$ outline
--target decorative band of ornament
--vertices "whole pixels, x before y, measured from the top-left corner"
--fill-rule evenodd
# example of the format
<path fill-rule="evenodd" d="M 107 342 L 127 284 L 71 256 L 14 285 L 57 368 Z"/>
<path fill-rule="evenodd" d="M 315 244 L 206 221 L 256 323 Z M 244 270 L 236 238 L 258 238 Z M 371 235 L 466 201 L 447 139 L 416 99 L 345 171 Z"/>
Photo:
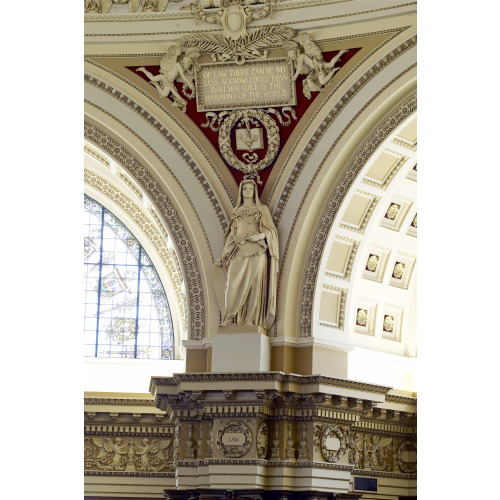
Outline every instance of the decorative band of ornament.
<path fill-rule="evenodd" d="M 177 467 L 198 467 L 206 465 L 253 465 L 268 468 L 280 468 L 284 467 L 297 469 L 304 468 L 326 469 L 335 470 L 350 471 L 354 470 L 355 465 L 343 465 L 326 462 L 320 462 L 306 461 L 302 462 L 281 460 L 275 461 L 259 459 L 252 460 L 238 459 L 209 459 L 190 461 L 181 461 L 177 462 Z"/>
<path fill-rule="evenodd" d="M 274 381 L 284 383 L 291 383 L 303 385 L 312 384 L 318 384 L 335 387 L 349 388 L 350 389 L 385 394 L 392 389 L 391 387 L 353 381 L 333 377 L 321 376 L 306 376 L 286 374 L 282 372 L 255 372 L 253 373 L 192 373 L 176 374 L 171 377 L 152 377 L 150 387 L 165 385 L 177 385 L 183 382 L 199 382 L 236 381 Z"/>
<path fill-rule="evenodd" d="M 86 122 L 84 129 L 85 138 L 105 151 L 127 171 L 129 172 L 148 194 L 149 198 L 153 201 L 164 219 L 176 245 L 185 273 L 186 287 L 189 299 L 190 322 L 189 327 L 189 339 L 194 340 L 202 340 L 205 335 L 205 304 L 201 279 L 201 275 L 191 241 L 172 203 L 161 187 L 149 172 L 126 148 L 93 124 Z"/>
<path fill-rule="evenodd" d="M 84 405 L 102 405 L 125 406 L 148 406 L 155 407 L 154 399 L 128 399 L 106 398 L 84 398 Z"/>
<path fill-rule="evenodd" d="M 394 402 L 404 404 L 413 405 L 417 406 L 417 398 L 399 396 L 397 395 L 388 394 L 386 397 L 386 401 L 390 402 Z"/>
<path fill-rule="evenodd" d="M 85 73 L 84 77 L 84 81 L 104 92 L 129 108 L 135 112 L 160 134 L 176 151 L 181 157 L 200 184 L 208 199 L 218 220 L 222 231 L 226 231 L 228 224 L 225 213 L 205 176 L 196 163 L 182 145 L 170 132 L 167 128 L 140 105 L 117 89 L 95 77 Z M 194 138 L 183 125 L 176 121 L 176 122 L 194 143 Z M 223 185 L 227 195 L 232 200 L 231 195 L 220 175 L 216 174 Z M 211 164 L 210 158 L 201 150 L 207 162 Z M 106 113 L 103 109 L 91 102 L 91 104 Z M 163 110 L 172 116 L 167 109 L 160 105 Z M 210 246 L 208 238 L 206 238 L 207 244 Z M 178 185 L 183 189 L 181 184 Z M 136 135 L 135 131 L 131 131 Z"/>
<path fill-rule="evenodd" d="M 299 338 L 311 337 L 312 323 L 312 308 L 316 286 L 317 276 L 321 259 L 330 229 L 333 223 L 338 210 L 350 185 L 357 174 L 364 166 L 373 153 L 388 136 L 409 116 L 417 110 L 417 99 L 415 94 L 402 104 L 397 110 L 390 114 L 365 143 L 347 167 L 343 176 L 327 204 L 322 216 L 311 246 L 312 250 L 309 255 L 309 260 L 307 264 L 300 309 Z"/>
<path fill-rule="evenodd" d="M 413 474 L 392 472 L 377 471 L 360 469 L 353 469 L 352 474 L 358 476 L 380 477 L 397 479 L 412 480 L 417 480 L 417 474 Z"/>
<path fill-rule="evenodd" d="M 161 472 L 157 473 L 153 472 L 129 472 L 92 470 L 84 470 L 84 476 L 97 476 L 130 477 L 154 477 L 175 478 L 175 472 Z M 98 493 L 103 493 L 101 492 L 95 492 Z M 86 493 L 91 493 L 90 491 Z"/>

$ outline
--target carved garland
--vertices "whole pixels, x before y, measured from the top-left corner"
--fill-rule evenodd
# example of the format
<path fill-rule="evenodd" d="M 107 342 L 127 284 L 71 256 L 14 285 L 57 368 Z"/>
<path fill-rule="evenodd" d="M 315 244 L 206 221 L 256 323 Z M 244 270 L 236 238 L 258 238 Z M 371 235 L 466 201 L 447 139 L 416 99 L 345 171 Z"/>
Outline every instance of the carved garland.
<path fill-rule="evenodd" d="M 86 122 L 84 129 L 85 138 L 105 151 L 137 180 L 161 213 L 177 247 L 185 273 L 186 283 L 189 297 L 190 325 L 190 340 L 202 340 L 205 335 L 205 304 L 200 272 L 190 238 L 182 224 L 175 208 L 158 183 L 141 163 L 122 145 L 110 137 L 103 131 L 94 125 Z"/>
<path fill-rule="evenodd" d="M 252 444 L 252 434 L 250 429 L 247 425 L 240 421 L 229 421 L 220 428 L 217 435 L 217 447 L 222 454 L 230 458 L 238 458 L 244 456 L 249 450 Z M 223 438 L 226 433 L 229 434 L 236 433 L 243 434 L 245 440 L 242 445 L 236 445 L 232 446 L 223 444 Z"/>
<path fill-rule="evenodd" d="M 416 96 L 412 96 L 387 118 L 380 127 L 376 130 L 350 163 L 337 187 L 329 200 L 321 218 L 319 226 L 311 246 L 312 250 L 309 255 L 309 260 L 307 264 L 301 301 L 299 338 L 311 337 L 312 321 L 312 308 L 317 277 L 320 263 L 329 232 L 345 194 L 357 174 L 361 170 L 373 153 L 386 138 L 407 118 L 416 111 L 417 101 Z"/>
<path fill-rule="evenodd" d="M 398 453 L 397 457 L 398 461 L 398 465 L 403 473 L 415 473 L 417 470 L 417 464 L 412 462 L 406 462 L 402 460 L 403 456 L 403 452 L 408 450 L 408 449 L 412 450 L 417 451 L 417 447 L 415 441 L 403 441 L 400 445 L 398 449 Z"/>
<path fill-rule="evenodd" d="M 268 114 L 261 110 L 250 109 L 246 110 L 239 110 L 231 113 L 222 123 L 220 127 L 219 138 L 219 145 L 220 153 L 229 165 L 247 174 L 261 171 L 269 166 L 274 160 L 279 150 L 280 142 L 280 137 L 279 130 L 275 122 Z M 267 153 L 263 159 L 257 163 L 253 164 L 246 164 L 237 158 L 232 149 L 230 136 L 232 128 L 241 120 L 247 116 L 255 119 L 262 123 L 266 129 L 268 145 Z"/>
<path fill-rule="evenodd" d="M 346 453 L 347 449 L 346 443 L 342 431 L 338 427 L 333 425 L 328 425 L 324 430 L 320 442 L 320 446 L 321 452 L 325 460 L 329 462 L 336 462 L 339 460 L 340 456 Z M 340 440 L 340 445 L 339 449 L 335 451 L 327 448 L 326 443 L 328 438 L 336 438 Z"/>

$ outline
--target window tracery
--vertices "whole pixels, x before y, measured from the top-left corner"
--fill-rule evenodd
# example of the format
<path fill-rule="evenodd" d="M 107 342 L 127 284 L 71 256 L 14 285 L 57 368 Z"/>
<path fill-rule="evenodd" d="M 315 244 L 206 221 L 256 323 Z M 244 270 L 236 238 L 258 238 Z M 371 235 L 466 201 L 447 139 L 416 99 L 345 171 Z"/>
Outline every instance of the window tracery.
<path fill-rule="evenodd" d="M 108 210 L 90 197 L 85 196 L 84 202 L 85 218 L 84 249 L 85 283 L 85 305 L 84 348 L 85 356 L 119 358 L 174 359 L 174 343 L 172 318 L 167 298 L 158 274 L 145 250 L 128 228 Z"/>

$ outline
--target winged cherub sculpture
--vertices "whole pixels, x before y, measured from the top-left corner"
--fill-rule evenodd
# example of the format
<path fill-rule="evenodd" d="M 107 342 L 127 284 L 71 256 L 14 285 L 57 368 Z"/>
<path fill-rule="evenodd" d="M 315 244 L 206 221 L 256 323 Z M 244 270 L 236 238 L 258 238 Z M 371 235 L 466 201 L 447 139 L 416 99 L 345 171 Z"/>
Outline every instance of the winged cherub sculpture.
<path fill-rule="evenodd" d="M 175 81 L 181 81 L 184 83 L 183 92 L 185 92 L 185 86 L 194 92 L 195 88 L 192 82 L 193 68 L 195 60 L 200 56 L 199 52 L 195 50 L 187 51 L 181 61 L 179 61 L 182 51 L 180 45 L 176 43 L 171 43 L 168 46 L 165 54 L 160 63 L 160 75 L 154 75 L 143 67 L 137 68 L 137 72 L 143 72 L 149 79 L 151 84 L 155 86 L 159 93 L 160 97 L 168 97 L 172 93 L 174 105 L 180 108 L 185 113 L 187 102 L 179 93 L 175 85 Z"/>
<path fill-rule="evenodd" d="M 109 438 L 103 438 L 93 437 L 93 444 L 100 448 L 100 451 L 97 457 L 98 460 L 103 459 L 109 454 L 112 453 L 113 455 L 111 468 L 115 470 L 121 470 L 121 457 L 127 453 L 128 445 L 122 445 L 122 439 L 119 437 L 115 437 L 114 442 Z"/>
<path fill-rule="evenodd" d="M 328 84 L 333 76 L 340 68 L 334 66 L 343 54 L 349 52 L 346 49 L 342 50 L 329 62 L 325 62 L 321 51 L 319 47 L 311 38 L 308 32 L 304 32 L 299 35 L 299 42 L 303 49 L 302 51 L 297 43 L 292 41 L 287 44 L 290 47 L 288 51 L 288 56 L 293 62 L 296 70 L 292 80 L 296 81 L 299 75 L 308 75 L 303 82 L 303 93 L 309 99 L 311 99 L 311 92 L 316 92 L 321 91 L 326 84 Z"/>
<path fill-rule="evenodd" d="M 148 438 L 143 438 L 142 443 L 143 447 L 139 447 L 136 443 L 137 453 L 141 458 L 141 465 L 143 470 L 149 470 L 151 467 L 149 459 L 148 454 L 154 455 L 163 462 L 166 458 L 162 451 L 168 448 L 172 440 L 165 441 L 167 442 L 162 442 L 158 439 L 153 439 L 152 441 Z"/>
<path fill-rule="evenodd" d="M 141 0 L 85 0 L 85 13 L 103 13 L 105 14 L 109 12 L 111 8 L 113 3 L 119 4 L 123 4 L 128 3 L 130 12 L 135 12 L 138 10 Z"/>

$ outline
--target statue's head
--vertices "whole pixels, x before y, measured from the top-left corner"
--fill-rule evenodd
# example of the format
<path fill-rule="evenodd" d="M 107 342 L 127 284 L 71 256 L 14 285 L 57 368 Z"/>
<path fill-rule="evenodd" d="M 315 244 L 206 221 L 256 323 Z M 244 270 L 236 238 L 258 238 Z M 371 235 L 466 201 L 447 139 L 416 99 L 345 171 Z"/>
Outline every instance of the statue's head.
<path fill-rule="evenodd" d="M 301 32 L 299 36 L 299 41 L 303 46 L 303 44 L 308 42 L 311 38 L 309 34 L 306 32 Z"/>
<path fill-rule="evenodd" d="M 255 182 L 253 181 L 243 181 L 241 184 L 241 193 L 243 198 L 252 198 L 254 197 L 255 189 Z"/>

